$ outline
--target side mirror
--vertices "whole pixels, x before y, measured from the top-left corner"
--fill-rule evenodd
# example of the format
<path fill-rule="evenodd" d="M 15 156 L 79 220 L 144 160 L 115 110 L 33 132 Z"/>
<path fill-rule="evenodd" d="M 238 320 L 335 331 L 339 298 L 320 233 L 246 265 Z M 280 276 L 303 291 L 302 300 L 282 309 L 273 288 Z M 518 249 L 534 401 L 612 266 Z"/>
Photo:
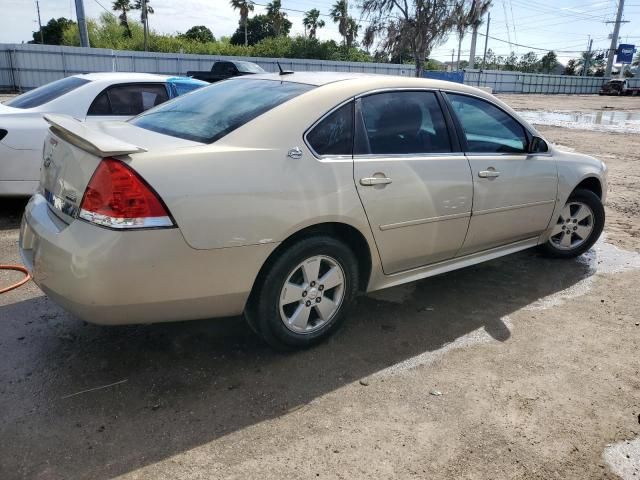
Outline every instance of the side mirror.
<path fill-rule="evenodd" d="M 549 149 L 547 144 L 541 137 L 534 136 L 531 140 L 529 145 L 529 149 L 528 153 L 533 154 L 542 153 L 546 153 Z"/>

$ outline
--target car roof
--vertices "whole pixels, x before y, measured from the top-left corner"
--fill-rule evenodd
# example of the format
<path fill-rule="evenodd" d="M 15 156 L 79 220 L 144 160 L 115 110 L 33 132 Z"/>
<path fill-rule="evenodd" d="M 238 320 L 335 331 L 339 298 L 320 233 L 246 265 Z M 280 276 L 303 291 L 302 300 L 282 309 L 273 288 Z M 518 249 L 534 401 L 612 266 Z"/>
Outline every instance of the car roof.
<path fill-rule="evenodd" d="M 319 87 L 340 82 L 344 84 L 356 83 L 364 89 L 371 90 L 378 88 L 418 88 L 437 89 L 464 92 L 485 97 L 490 97 L 487 93 L 477 88 L 454 82 L 408 76 L 347 72 L 292 72 L 284 74 L 275 73 L 259 74 L 233 78 L 237 81 L 255 79 L 286 81 L 311 85 Z"/>
<path fill-rule="evenodd" d="M 76 75 L 73 75 L 77 77 L 92 81 L 101 81 L 124 82 L 128 81 L 147 82 L 153 82 L 164 81 L 173 76 L 146 73 L 126 72 L 97 72 L 93 73 L 89 73 Z"/>

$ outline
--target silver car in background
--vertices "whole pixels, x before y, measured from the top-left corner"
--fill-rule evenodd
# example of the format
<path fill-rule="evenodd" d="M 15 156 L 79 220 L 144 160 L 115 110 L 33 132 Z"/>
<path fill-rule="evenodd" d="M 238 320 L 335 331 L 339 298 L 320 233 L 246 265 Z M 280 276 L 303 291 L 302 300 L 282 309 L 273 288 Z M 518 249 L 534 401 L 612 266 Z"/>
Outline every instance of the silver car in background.
<path fill-rule="evenodd" d="M 28 202 L 21 230 L 20 251 L 36 282 L 55 302 L 89 322 L 108 324 L 147 323 L 244 314 L 256 332 L 277 349 L 310 346 L 333 332 L 343 320 L 355 295 L 425 278 L 536 246 L 556 257 L 573 258 L 590 248 L 603 230 L 607 167 L 592 157 L 557 150 L 506 105 L 479 89 L 447 82 L 390 76 L 287 72 L 238 78 L 217 83 L 147 111 L 129 122 L 104 122 L 90 127 L 65 116 L 49 115 L 50 132 L 45 142 L 42 176 L 38 193 Z"/>

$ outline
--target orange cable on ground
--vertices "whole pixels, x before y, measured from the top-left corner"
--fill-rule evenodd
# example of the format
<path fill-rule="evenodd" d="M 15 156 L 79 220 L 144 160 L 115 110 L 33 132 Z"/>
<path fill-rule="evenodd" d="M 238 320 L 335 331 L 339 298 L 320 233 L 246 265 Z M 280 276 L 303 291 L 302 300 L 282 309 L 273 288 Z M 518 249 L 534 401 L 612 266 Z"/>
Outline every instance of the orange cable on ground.
<path fill-rule="evenodd" d="M 0 270 L 12 270 L 21 272 L 25 274 L 25 278 L 24 278 L 18 282 L 13 284 L 8 287 L 4 288 L 0 288 L 0 294 L 6 293 L 23 285 L 28 282 L 31 278 L 31 276 L 27 269 L 23 266 L 17 265 L 0 265 Z"/>

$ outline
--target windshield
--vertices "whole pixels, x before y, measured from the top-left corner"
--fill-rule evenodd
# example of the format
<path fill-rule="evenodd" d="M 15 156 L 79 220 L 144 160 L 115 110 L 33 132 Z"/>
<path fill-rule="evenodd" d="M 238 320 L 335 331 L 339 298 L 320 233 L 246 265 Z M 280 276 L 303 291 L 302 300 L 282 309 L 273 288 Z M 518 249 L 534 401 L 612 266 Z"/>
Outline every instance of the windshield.
<path fill-rule="evenodd" d="M 7 106 L 24 109 L 37 107 L 49 102 L 85 84 L 90 82 L 90 80 L 74 77 L 67 77 L 37 88 L 16 97 L 5 103 Z"/>
<path fill-rule="evenodd" d="M 145 112 L 131 120 L 132 124 L 145 129 L 180 138 L 205 143 L 213 143 L 244 124 L 283 103 L 315 87 L 305 84 L 272 80 L 238 79 L 222 81 L 195 91 L 188 95 L 180 97 Z"/>
<path fill-rule="evenodd" d="M 266 71 L 262 68 L 256 64 L 250 62 L 240 61 L 236 61 L 235 64 L 238 71 L 245 73 L 266 73 Z"/>

